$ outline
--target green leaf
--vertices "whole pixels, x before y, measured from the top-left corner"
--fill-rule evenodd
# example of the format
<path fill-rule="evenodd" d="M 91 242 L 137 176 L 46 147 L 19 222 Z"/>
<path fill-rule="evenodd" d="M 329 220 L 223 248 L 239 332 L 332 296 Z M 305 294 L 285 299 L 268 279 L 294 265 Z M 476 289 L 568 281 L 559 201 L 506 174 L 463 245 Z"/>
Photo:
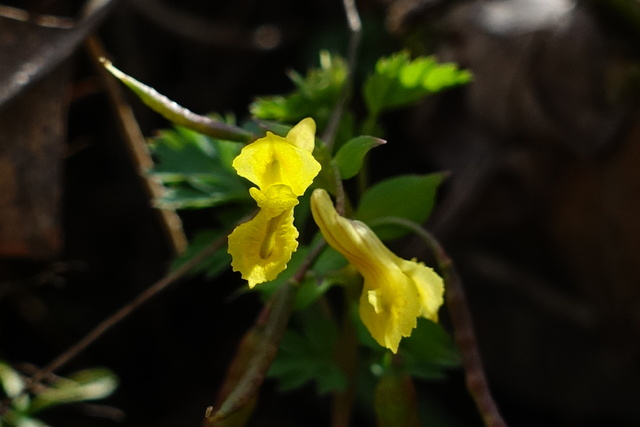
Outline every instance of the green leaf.
<path fill-rule="evenodd" d="M 0 383 L 4 391 L 9 398 L 15 398 L 23 392 L 24 388 L 24 382 L 22 378 L 18 372 L 14 370 L 11 366 L 4 362 L 0 360 Z"/>
<path fill-rule="evenodd" d="M 221 236 L 223 232 L 219 230 L 213 230 L 209 229 L 198 232 L 190 242 L 186 250 L 177 258 L 172 262 L 171 267 L 172 271 L 177 269 L 199 254 L 208 247 Z M 212 278 L 217 276 L 230 267 L 231 263 L 231 257 L 227 252 L 227 245 L 222 245 L 222 247 L 209 256 L 197 266 L 191 270 L 190 274 L 194 275 L 202 272 L 207 278 Z"/>
<path fill-rule="evenodd" d="M 446 374 L 446 370 L 459 367 L 461 363 L 461 357 L 459 351 L 446 331 L 438 324 L 426 319 L 419 318 L 417 328 L 413 330 L 411 336 L 403 339 L 400 344 L 400 350 L 404 366 L 404 370 L 412 376 L 424 379 L 442 379 Z"/>
<path fill-rule="evenodd" d="M 370 136 L 360 136 L 347 141 L 338 151 L 334 159 L 342 177 L 343 181 L 356 175 L 360 170 L 362 166 L 364 157 L 370 149 L 386 143 L 383 139 Z"/>
<path fill-rule="evenodd" d="M 398 217 L 407 219 L 418 223 L 422 223 L 427 220 L 433 208 L 437 189 L 445 176 L 442 172 L 424 175 L 404 175 L 390 178 L 380 182 L 368 189 L 363 195 L 357 211 L 356 218 L 372 226 L 381 240 L 388 240 L 398 238 L 410 232 L 404 227 L 393 225 L 386 225 L 375 226 L 375 220 L 386 217 Z"/>
<path fill-rule="evenodd" d="M 325 317 L 317 307 L 313 306 L 306 310 L 298 313 L 299 325 L 299 330 L 288 330 L 285 334 L 281 343 L 280 350 L 267 375 L 272 378 L 278 379 L 280 389 L 284 391 L 297 388 L 311 381 L 315 381 L 319 393 L 323 394 L 333 391 L 342 391 L 346 386 L 346 378 L 333 360 L 338 331 L 334 323 Z"/>
<path fill-rule="evenodd" d="M 403 51 L 386 58 L 382 58 L 377 62 L 374 73 L 367 78 L 364 85 L 364 96 L 366 105 L 371 116 L 376 117 L 383 111 L 404 106 L 417 101 L 423 97 L 450 87 L 467 83 L 471 80 L 471 74 L 466 70 L 461 70 L 454 64 L 449 63 L 439 64 L 434 57 L 421 57 L 411 60 L 408 52 Z"/>
<path fill-rule="evenodd" d="M 160 208 L 182 209 L 211 207 L 249 199 L 248 182 L 237 175 L 231 165 L 233 160 L 239 153 L 241 148 L 238 144 L 225 141 L 215 140 L 193 131 L 183 128 L 178 127 L 161 131 L 151 142 L 151 149 L 158 163 L 150 173 L 160 179 L 166 188 L 165 195 L 154 202 Z"/>
<path fill-rule="evenodd" d="M 117 377 L 110 371 L 106 369 L 88 369 L 76 373 L 68 378 L 59 378 L 49 387 L 40 392 L 35 396 L 29 409 L 29 413 L 33 414 L 45 408 L 67 403 L 99 399 L 107 397 L 116 389 L 118 382 Z"/>

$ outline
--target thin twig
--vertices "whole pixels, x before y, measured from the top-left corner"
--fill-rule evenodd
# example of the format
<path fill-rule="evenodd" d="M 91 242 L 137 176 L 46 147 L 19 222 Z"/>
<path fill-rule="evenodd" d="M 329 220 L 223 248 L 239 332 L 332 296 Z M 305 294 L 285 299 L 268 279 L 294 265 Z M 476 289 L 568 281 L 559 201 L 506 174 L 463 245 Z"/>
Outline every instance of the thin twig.
<path fill-rule="evenodd" d="M 449 310 L 454 331 L 454 338 L 462 354 L 462 361 L 467 387 L 479 411 L 484 422 L 487 427 L 507 427 L 492 396 L 484 370 L 475 335 L 471 316 L 461 280 L 452 261 L 437 239 L 420 225 L 407 219 L 396 217 L 384 217 L 376 220 L 375 225 L 388 224 L 396 224 L 412 230 L 425 242 L 435 257 L 446 286 L 446 301 Z"/>
<path fill-rule="evenodd" d="M 147 173 L 154 165 L 144 137 L 140 129 L 133 113 L 125 98 L 119 85 L 105 69 L 99 59 L 107 55 L 96 35 L 89 37 L 86 41 L 86 45 L 98 73 L 107 92 L 115 114 L 117 116 L 121 131 L 132 159 L 137 168 L 137 172 L 141 178 L 147 192 L 152 200 L 159 199 L 165 192 L 164 188 L 155 178 Z M 166 209 L 157 209 L 163 228 L 169 239 L 175 255 L 183 252 L 187 245 L 187 240 L 183 230 L 180 218 L 174 210 Z"/>
<path fill-rule="evenodd" d="M 84 337 L 57 357 L 42 369 L 34 374 L 31 380 L 32 384 L 37 384 L 78 355 L 110 329 L 127 317 L 143 304 L 169 286 L 186 276 L 189 272 L 217 250 L 226 242 L 227 234 L 225 233 L 213 242 L 201 252 L 186 262 L 174 271 L 155 283 L 140 294 L 128 304 L 124 306 L 99 324 Z"/>
<path fill-rule="evenodd" d="M 332 113 L 322 138 L 331 152 L 340 122 L 346 106 L 351 98 L 353 87 L 355 71 L 357 64 L 357 55 L 360 43 L 362 30 L 362 26 L 359 14 L 355 4 L 355 0 L 343 0 L 343 3 L 350 33 L 349 43 L 347 57 L 347 78 L 338 102 Z"/>

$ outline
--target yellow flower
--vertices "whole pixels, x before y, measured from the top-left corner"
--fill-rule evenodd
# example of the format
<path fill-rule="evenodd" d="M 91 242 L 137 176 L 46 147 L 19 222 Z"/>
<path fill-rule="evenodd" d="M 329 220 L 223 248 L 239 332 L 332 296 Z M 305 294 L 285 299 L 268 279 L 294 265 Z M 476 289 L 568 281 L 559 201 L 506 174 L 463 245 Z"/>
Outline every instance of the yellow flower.
<path fill-rule="evenodd" d="M 402 259 L 391 252 L 370 228 L 360 221 L 346 219 L 337 213 L 326 190 L 316 189 L 311 196 L 311 207 L 314 218 L 328 244 L 343 255 L 360 273 L 365 280 L 360 300 L 359 313 L 363 322 L 375 340 L 381 345 L 396 353 L 401 339 L 409 336 L 417 324 L 417 317 L 424 317 L 433 321 L 438 321 L 438 308 L 442 305 L 444 288 L 442 278 L 430 268 L 421 263 Z"/>
<path fill-rule="evenodd" d="M 293 223 L 293 211 L 298 202 L 297 198 L 303 194 L 319 172 L 321 167 L 312 154 L 315 142 L 315 122 L 310 118 L 306 118 L 294 126 L 284 138 L 269 132 L 265 136 L 244 147 L 239 155 L 234 159 L 233 166 L 239 175 L 246 178 L 257 186 L 250 189 L 250 193 L 260 209 L 254 218 L 240 225 L 228 237 L 228 251 L 232 256 L 232 266 L 234 271 L 240 272 L 251 288 L 258 284 L 275 279 L 286 267 L 298 245 L 298 232 Z"/>

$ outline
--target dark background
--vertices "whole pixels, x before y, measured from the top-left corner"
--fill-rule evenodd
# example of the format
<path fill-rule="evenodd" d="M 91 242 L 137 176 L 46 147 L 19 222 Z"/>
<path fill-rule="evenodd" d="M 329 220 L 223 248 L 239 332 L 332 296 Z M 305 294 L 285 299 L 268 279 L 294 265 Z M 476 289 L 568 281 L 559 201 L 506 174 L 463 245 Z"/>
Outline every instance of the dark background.
<path fill-rule="evenodd" d="M 491 385 L 509 426 L 623 426 L 639 424 L 640 364 L 640 226 L 640 130 L 637 123 L 638 25 L 632 1 L 624 11 L 607 8 L 605 2 L 581 2 L 572 10 L 557 11 L 562 2 L 537 2 L 535 11 L 550 11 L 542 19 L 518 2 L 428 1 L 358 1 L 364 24 L 360 63 L 365 70 L 380 56 L 405 47 L 458 62 L 474 72 L 474 83 L 430 98 L 417 107 L 385 115 L 388 144 L 372 156 L 374 180 L 400 173 L 452 172 L 428 227 L 440 238 L 461 271 Z M 55 218 L 48 231 L 30 234 L 26 251 L 5 244 L 0 262 L 0 359 L 42 366 L 167 272 L 172 253 L 120 134 L 106 94 L 81 42 L 68 61 L 69 80 L 61 86 L 65 128 L 49 144 L 59 143 L 58 157 L 44 157 L 44 169 L 53 168 L 43 194 L 60 194 L 35 210 Z M 252 97 L 286 92 L 293 87 L 285 72 L 316 66 L 320 48 L 344 54 L 348 38 L 343 10 L 339 1 L 119 1 L 95 29 L 116 66 L 195 112 L 231 112 L 244 119 Z M 198 426 L 206 407 L 212 404 L 239 337 L 252 323 L 260 305 L 251 295 L 231 301 L 229 297 L 242 283 L 230 272 L 211 282 L 200 277 L 179 283 L 147 303 L 61 370 L 61 374 L 92 366 L 107 366 L 121 378 L 121 386 L 105 403 L 119 410 L 82 404 L 48 412 L 43 418 L 55 426 L 113 426 L 123 410 L 122 426 Z M 251 426 L 328 425 L 329 398 L 316 398 L 312 387 L 280 396 L 268 381 Z M 446 382 L 420 385 L 426 411 L 444 425 L 481 425 L 465 392 L 461 372 L 452 372 Z M 4 4 L 77 18 L 83 2 L 34 0 Z M 126 93 L 145 136 L 168 124 Z M 213 214 L 208 210 L 181 212 L 188 237 L 211 222 Z M 4 103 L 0 113 L 30 128 L 28 119 L 8 112 L 23 93 Z M 490 20 L 498 3 L 508 8 L 502 25 Z M 3 134 L 0 158 L 8 158 L 10 140 Z M 8 203 L 0 216 L 25 207 Z M 19 58 L 12 56 L 1 59 L 9 70 Z M 364 413 L 353 425 L 372 424 Z M 108 418 L 85 415 L 103 409 Z"/>

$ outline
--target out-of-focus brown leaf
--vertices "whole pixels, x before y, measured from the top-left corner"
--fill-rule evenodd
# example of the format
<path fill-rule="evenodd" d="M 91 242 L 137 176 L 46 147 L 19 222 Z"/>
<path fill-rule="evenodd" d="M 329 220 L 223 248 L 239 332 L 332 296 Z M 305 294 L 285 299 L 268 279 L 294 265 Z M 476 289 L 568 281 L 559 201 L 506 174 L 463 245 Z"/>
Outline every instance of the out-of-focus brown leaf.
<path fill-rule="evenodd" d="M 60 179 L 62 142 L 65 134 L 64 123 L 64 109 L 61 102 L 68 77 L 68 67 L 62 66 L 46 78 L 26 90 L 6 108 L 0 112 L 0 256 L 48 256 L 54 254 L 60 245 L 59 206 L 61 191 Z"/>
<path fill-rule="evenodd" d="M 104 18 L 115 3 L 115 0 L 89 0 L 80 15 L 76 25 L 67 18 L 45 17 L 39 18 L 30 16 L 25 12 L 4 6 L 0 6 L 0 71 L 0 109 L 27 87 L 45 76 L 59 64 L 71 55 L 78 46 L 87 36 Z"/>
<path fill-rule="evenodd" d="M 60 247 L 60 234 L 59 213 L 60 209 L 62 145 L 65 137 L 65 95 L 68 82 L 68 65 L 61 65 L 107 13 L 114 0 L 88 1 L 76 25 L 66 19 L 51 17 L 29 17 L 27 13 L 0 5 L 0 33 L 0 131 L 0 256 L 45 257 L 54 255 Z"/>

